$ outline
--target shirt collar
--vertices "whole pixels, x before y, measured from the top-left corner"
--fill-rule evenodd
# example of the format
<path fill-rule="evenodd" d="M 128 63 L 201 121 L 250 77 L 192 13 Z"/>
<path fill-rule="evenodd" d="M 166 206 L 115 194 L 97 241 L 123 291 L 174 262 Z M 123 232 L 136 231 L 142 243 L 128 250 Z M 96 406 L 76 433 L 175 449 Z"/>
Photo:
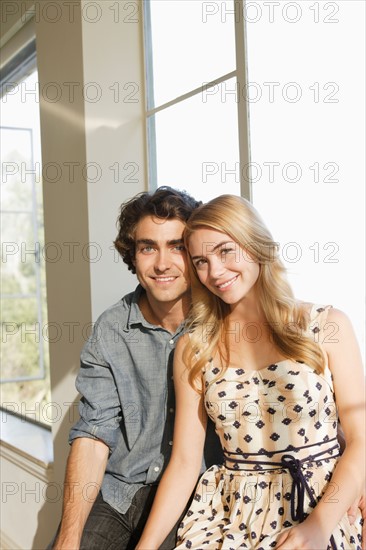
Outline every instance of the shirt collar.
<path fill-rule="evenodd" d="M 125 329 L 126 331 L 130 329 L 132 325 L 137 325 L 139 324 L 147 328 L 155 330 L 157 329 L 164 330 L 162 327 L 148 323 L 144 317 L 142 313 L 138 304 L 141 295 L 144 291 L 143 287 L 139 284 L 136 288 L 132 295 L 130 307 Z M 180 336 L 183 331 L 185 324 L 184 320 L 178 327 L 176 331 L 172 336 Z"/>

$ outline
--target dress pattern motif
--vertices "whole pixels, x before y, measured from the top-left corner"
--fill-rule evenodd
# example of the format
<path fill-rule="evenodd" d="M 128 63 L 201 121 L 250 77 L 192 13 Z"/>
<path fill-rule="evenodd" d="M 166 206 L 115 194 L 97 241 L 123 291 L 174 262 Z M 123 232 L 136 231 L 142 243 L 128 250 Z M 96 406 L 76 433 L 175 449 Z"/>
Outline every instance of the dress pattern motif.
<path fill-rule="evenodd" d="M 177 549 L 235 550 L 241 548 L 267 550 L 276 546 L 276 541 L 283 531 L 297 524 L 309 514 L 329 483 L 339 455 L 337 439 L 337 417 L 331 373 L 328 368 L 321 374 L 305 364 L 290 360 L 284 360 L 257 371 L 246 371 L 242 368 L 228 368 L 222 377 L 218 377 L 220 370 L 210 362 L 203 373 L 205 388 L 205 404 L 207 413 L 214 422 L 224 451 L 225 459 L 224 465 L 214 465 L 203 474 L 198 484 L 190 507 L 178 531 Z M 350 526 L 347 514 L 341 519 L 329 542 L 328 549 L 346 549 L 361 550 L 361 515 L 359 510 L 355 525 Z M 314 305 L 311 311 L 311 319 L 308 329 L 324 339 L 327 314 L 330 306 L 323 307 Z M 329 498 L 337 498 L 337 487 Z"/>

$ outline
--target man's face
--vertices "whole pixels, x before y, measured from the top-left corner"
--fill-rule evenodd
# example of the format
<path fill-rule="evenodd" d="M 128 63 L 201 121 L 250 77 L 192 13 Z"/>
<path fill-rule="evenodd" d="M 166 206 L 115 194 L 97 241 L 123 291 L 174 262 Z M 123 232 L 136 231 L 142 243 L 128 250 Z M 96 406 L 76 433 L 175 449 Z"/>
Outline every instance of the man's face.
<path fill-rule="evenodd" d="M 150 302 L 170 302 L 175 303 L 189 295 L 190 287 L 186 254 L 182 237 L 185 226 L 183 222 L 177 218 L 165 220 L 152 216 L 146 216 L 140 220 L 137 226 L 135 236 L 135 244 L 136 250 L 134 263 L 138 280 L 146 292 Z"/>

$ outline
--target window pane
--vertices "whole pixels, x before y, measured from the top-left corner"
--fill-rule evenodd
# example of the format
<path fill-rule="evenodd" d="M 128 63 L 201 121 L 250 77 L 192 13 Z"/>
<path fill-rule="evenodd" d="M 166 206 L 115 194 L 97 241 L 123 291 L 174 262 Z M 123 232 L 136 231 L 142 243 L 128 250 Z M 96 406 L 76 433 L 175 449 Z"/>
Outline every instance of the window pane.
<path fill-rule="evenodd" d="M 200 94 L 157 113 L 155 117 L 156 133 L 157 165 L 157 179 L 158 185 L 168 185 L 180 189 L 184 189 L 200 200 L 206 201 L 222 193 L 240 194 L 239 160 L 237 116 L 237 104 L 233 102 L 223 102 L 220 91 L 212 95 Z M 227 88 L 235 89 L 235 78 L 226 83 Z"/>
<path fill-rule="evenodd" d="M 36 294 L 37 290 L 37 264 L 35 260 L 39 260 L 35 239 L 32 213 L 15 213 L 3 212 L 1 218 L 2 248 L 2 253 L 1 288 L 2 296 L 10 294 Z"/>
<path fill-rule="evenodd" d="M 41 332 L 38 320 L 38 306 L 36 298 L 2 298 L 2 317 L 4 321 L 2 344 L 2 381 L 27 377 L 33 377 L 40 376 L 40 347 L 39 345 Z"/>
<path fill-rule="evenodd" d="M 209 2 L 202 0 L 176 0 L 172 1 L 162 0 L 151 0 L 149 4 L 151 15 L 151 33 L 155 106 L 160 105 L 185 93 L 230 72 L 235 70 L 235 37 L 234 28 L 234 0 L 226 0 L 218 2 Z"/>
<path fill-rule="evenodd" d="M 29 415 L 34 421 L 35 415 L 34 411 L 50 400 L 49 389 L 49 367 L 48 346 L 49 334 L 47 328 L 45 278 L 45 269 L 42 252 L 44 248 L 40 143 L 38 81 L 37 72 L 35 71 L 11 89 L 9 93 L 1 98 L 2 125 L 1 130 L 1 218 L 2 246 L 1 261 L 2 265 L 1 284 L 2 374 L 1 405 L 13 412 Z M 41 422 L 46 420 L 38 415 L 35 419 Z"/>
<path fill-rule="evenodd" d="M 33 198 L 33 192 L 34 188 L 32 175 L 27 173 L 32 164 L 32 133 L 31 129 L 7 128 L 3 126 L 1 129 L 1 159 L 2 167 L 1 190 L 1 211 L 27 211 L 32 212 Z"/>
<path fill-rule="evenodd" d="M 247 20 L 247 31 L 249 66 L 249 99 L 254 203 L 282 247 L 282 256 L 285 261 L 296 296 L 300 299 L 332 304 L 348 313 L 356 329 L 362 349 L 364 320 L 364 177 L 365 126 L 364 95 L 365 62 L 363 42 L 365 6 L 362 2 L 350 1 L 340 3 L 292 3 L 276 7 L 271 22 L 268 2 L 257 2 L 259 18 L 254 24 Z M 271 43 L 271 48 L 262 49 L 264 43 Z"/>

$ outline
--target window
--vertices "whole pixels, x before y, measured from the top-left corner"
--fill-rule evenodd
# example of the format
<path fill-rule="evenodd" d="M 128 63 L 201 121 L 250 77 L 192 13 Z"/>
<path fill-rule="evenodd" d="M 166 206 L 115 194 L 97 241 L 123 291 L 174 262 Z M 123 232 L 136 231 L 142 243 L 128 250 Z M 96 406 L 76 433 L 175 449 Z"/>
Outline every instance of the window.
<path fill-rule="evenodd" d="M 253 202 L 280 244 L 282 257 L 296 295 L 299 299 L 331 304 L 345 311 L 353 322 L 362 350 L 364 346 L 364 279 L 364 167 L 361 160 L 365 144 L 364 82 L 365 78 L 364 32 L 362 28 L 366 5 L 353 0 L 346 2 L 265 2 L 221 1 L 169 2 L 154 0 L 145 2 L 145 51 L 147 82 L 147 119 L 149 144 L 150 186 L 171 185 L 188 191 L 204 201 L 224 193 L 240 194 Z"/>
<path fill-rule="evenodd" d="M 243 71 L 237 70 L 237 53 L 241 34 L 236 32 L 234 13 L 237 3 L 232 0 L 220 2 L 230 14 L 223 22 L 212 17 L 212 3 L 199 0 L 193 2 L 156 0 L 144 3 L 148 109 L 147 118 L 150 152 L 150 186 L 170 185 L 184 189 L 203 200 L 208 200 L 224 191 L 240 194 L 240 180 L 222 180 L 220 159 L 225 159 L 226 165 L 237 171 L 240 158 L 248 154 L 244 144 L 240 143 L 240 128 L 238 124 L 238 106 L 236 102 L 223 101 L 221 93 L 221 82 L 227 86 L 228 94 L 233 94 Z"/>
<path fill-rule="evenodd" d="M 281 247 L 281 254 L 296 296 L 306 301 L 331 304 L 347 313 L 353 322 L 360 345 L 364 350 L 364 262 L 365 240 L 364 213 L 364 173 L 363 155 L 365 135 L 364 85 L 365 67 L 363 18 L 365 14 L 364 3 L 351 2 L 293 2 L 274 6 L 271 13 L 268 2 L 256 2 L 257 9 L 248 11 L 246 22 L 248 49 L 249 98 L 253 203 L 261 213 Z M 271 45 L 263 50 L 263 44 Z"/>
<path fill-rule="evenodd" d="M 1 228 L 2 235 L 1 254 L 1 315 L 2 349 L 1 406 L 9 411 L 46 424 L 48 419 L 40 414 L 45 403 L 50 401 L 49 380 L 48 334 L 47 325 L 42 200 L 42 194 L 38 83 L 34 46 L 33 51 L 14 68 L 2 85 L 1 110 L 2 114 L 1 139 Z"/>

